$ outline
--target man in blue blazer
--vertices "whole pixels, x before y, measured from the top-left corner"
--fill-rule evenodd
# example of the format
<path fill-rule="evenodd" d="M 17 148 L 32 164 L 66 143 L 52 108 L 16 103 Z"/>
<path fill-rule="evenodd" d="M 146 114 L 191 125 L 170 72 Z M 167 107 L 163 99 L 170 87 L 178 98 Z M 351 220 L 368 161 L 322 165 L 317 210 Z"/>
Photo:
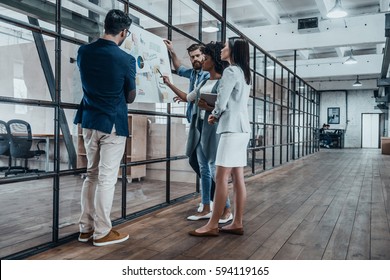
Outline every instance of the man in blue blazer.
<path fill-rule="evenodd" d="M 84 182 L 81 193 L 81 205 L 82 211 L 79 222 L 80 234 L 78 240 L 83 243 L 93 239 L 94 246 L 102 246 L 122 242 L 128 239 L 129 235 L 113 231 L 110 216 L 119 167 L 124 153 L 126 140 L 129 134 L 128 125 L 128 114 L 127 103 L 132 103 L 136 96 L 136 90 L 135 81 L 136 69 L 134 57 L 123 51 L 119 47 L 130 34 L 129 29 L 132 21 L 123 11 L 114 9 L 108 12 L 104 24 L 105 33 L 103 37 L 92 43 L 79 47 L 77 62 L 80 72 L 82 87 L 84 94 L 75 118 L 74 123 L 81 124 L 87 159 L 87 177 Z"/>

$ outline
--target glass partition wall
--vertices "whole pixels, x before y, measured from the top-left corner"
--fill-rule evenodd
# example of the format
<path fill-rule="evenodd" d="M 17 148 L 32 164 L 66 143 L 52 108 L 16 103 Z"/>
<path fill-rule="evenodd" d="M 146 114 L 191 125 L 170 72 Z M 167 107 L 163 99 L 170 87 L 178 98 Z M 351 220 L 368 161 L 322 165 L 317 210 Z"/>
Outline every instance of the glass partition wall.
<path fill-rule="evenodd" d="M 0 154 L 0 202 L 2 213 L 0 217 L 0 258 L 7 259 L 22 258 L 76 238 L 78 231 L 78 219 L 80 211 L 80 192 L 86 170 L 86 158 L 80 128 L 73 124 L 73 118 L 82 97 L 81 83 L 76 63 L 77 51 L 80 45 L 96 40 L 103 33 L 103 22 L 106 12 L 113 8 L 124 10 L 132 16 L 134 25 L 153 35 L 172 40 L 177 54 L 184 65 L 190 66 L 186 48 L 196 42 L 222 41 L 231 36 L 246 36 L 223 18 L 229 18 L 227 2 L 181 0 L 155 1 L 49 1 L 30 0 L 26 1 L 1 1 L 0 6 L 0 50 L 1 54 L 0 121 L 21 120 L 28 123 L 31 129 L 30 150 L 40 152 L 31 157 L 18 158 L 7 152 Z M 136 102 L 128 106 L 130 133 L 118 178 L 111 216 L 115 225 L 171 204 L 195 196 L 199 190 L 198 181 L 185 156 L 185 147 L 189 126 L 185 117 L 186 105 L 169 100 L 157 102 Z M 251 94 L 248 104 L 252 130 L 251 137 L 248 147 L 248 164 L 245 170 L 246 177 L 254 175 L 317 151 L 319 146 L 314 132 L 318 127 L 319 96 L 316 91 L 256 44 L 249 40 L 250 44 L 252 77 Z M 188 80 L 180 77 L 173 72 L 173 82 L 185 92 L 188 88 Z M 0 129 L 0 140 L 4 139 L 4 131 Z M 211 33 L 204 27 L 216 27 Z M 129 48 L 138 46 L 129 44 Z"/>

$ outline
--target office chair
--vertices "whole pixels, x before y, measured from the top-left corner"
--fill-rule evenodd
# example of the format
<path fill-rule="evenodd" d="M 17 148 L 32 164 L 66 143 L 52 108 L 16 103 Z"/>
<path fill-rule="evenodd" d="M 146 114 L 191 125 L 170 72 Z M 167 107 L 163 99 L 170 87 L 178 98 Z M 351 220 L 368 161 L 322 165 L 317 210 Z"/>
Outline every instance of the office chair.
<path fill-rule="evenodd" d="M 28 168 L 28 158 L 38 157 L 46 153 L 42 150 L 41 150 L 39 146 L 40 143 L 45 143 L 45 140 L 38 141 L 37 146 L 37 150 L 31 150 L 32 144 L 32 136 L 31 127 L 29 123 L 22 120 L 14 119 L 7 122 L 7 128 L 9 137 L 10 149 L 10 158 L 18 158 L 25 159 L 24 167 L 16 167 L 17 170 L 12 170 L 16 168 L 12 166 L 5 174 L 6 176 L 9 174 L 27 173 L 32 172 L 42 172 L 37 169 L 32 169 Z"/>
<path fill-rule="evenodd" d="M 0 121 L 0 155 L 8 156 L 8 166 L 0 166 L 0 171 L 3 171 L 8 170 L 11 164 L 11 160 L 9 150 L 10 147 L 9 142 L 9 138 L 7 130 L 7 123 L 1 120 Z"/>

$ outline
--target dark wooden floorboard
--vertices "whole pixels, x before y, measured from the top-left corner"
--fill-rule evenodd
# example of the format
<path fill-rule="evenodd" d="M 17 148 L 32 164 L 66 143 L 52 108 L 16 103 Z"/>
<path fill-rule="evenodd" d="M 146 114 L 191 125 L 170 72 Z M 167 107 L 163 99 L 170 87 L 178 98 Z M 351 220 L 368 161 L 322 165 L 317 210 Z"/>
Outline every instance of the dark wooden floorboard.
<path fill-rule="evenodd" d="M 205 221 L 190 222 L 185 219 L 195 211 L 199 198 L 189 200 L 158 211 L 116 227 L 120 231 L 130 233 L 129 241 L 118 244 L 102 247 L 95 247 L 90 243 L 83 244 L 75 240 L 32 257 L 30 259 L 142 259 L 168 260 L 205 259 L 307 259 L 311 260 L 322 259 L 338 260 L 353 259 L 390 259 L 390 156 L 383 155 L 377 149 L 345 149 L 341 150 L 325 150 L 246 180 L 248 196 L 244 219 L 244 236 L 237 236 L 221 233 L 219 237 L 199 238 L 189 236 L 187 232 L 204 224 Z"/>

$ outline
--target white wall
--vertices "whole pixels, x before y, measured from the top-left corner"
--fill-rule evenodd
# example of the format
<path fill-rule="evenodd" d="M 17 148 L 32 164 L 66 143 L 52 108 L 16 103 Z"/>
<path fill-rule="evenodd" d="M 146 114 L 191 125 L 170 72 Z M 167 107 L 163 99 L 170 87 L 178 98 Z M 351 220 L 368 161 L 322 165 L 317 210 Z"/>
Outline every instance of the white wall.
<path fill-rule="evenodd" d="M 340 107 L 340 125 L 332 124 L 330 128 L 336 128 L 345 129 L 345 137 L 344 148 L 361 148 L 361 129 L 362 113 L 376 113 L 383 114 L 382 110 L 375 108 L 377 104 L 373 95 L 373 90 L 353 90 L 349 91 L 321 92 L 320 119 L 320 125 L 327 122 L 327 107 Z M 388 121 L 386 118 L 385 123 L 385 129 L 380 132 L 381 136 L 387 136 L 388 132 Z M 388 119 L 388 113 L 384 116 Z"/>
<path fill-rule="evenodd" d="M 330 124 L 330 128 L 333 129 L 345 129 L 346 127 L 346 91 L 336 91 L 332 92 L 322 92 L 320 96 L 320 126 L 325 123 L 327 124 L 328 123 L 327 116 L 327 109 L 330 107 L 339 107 L 340 109 L 340 123 L 338 124 Z"/>

